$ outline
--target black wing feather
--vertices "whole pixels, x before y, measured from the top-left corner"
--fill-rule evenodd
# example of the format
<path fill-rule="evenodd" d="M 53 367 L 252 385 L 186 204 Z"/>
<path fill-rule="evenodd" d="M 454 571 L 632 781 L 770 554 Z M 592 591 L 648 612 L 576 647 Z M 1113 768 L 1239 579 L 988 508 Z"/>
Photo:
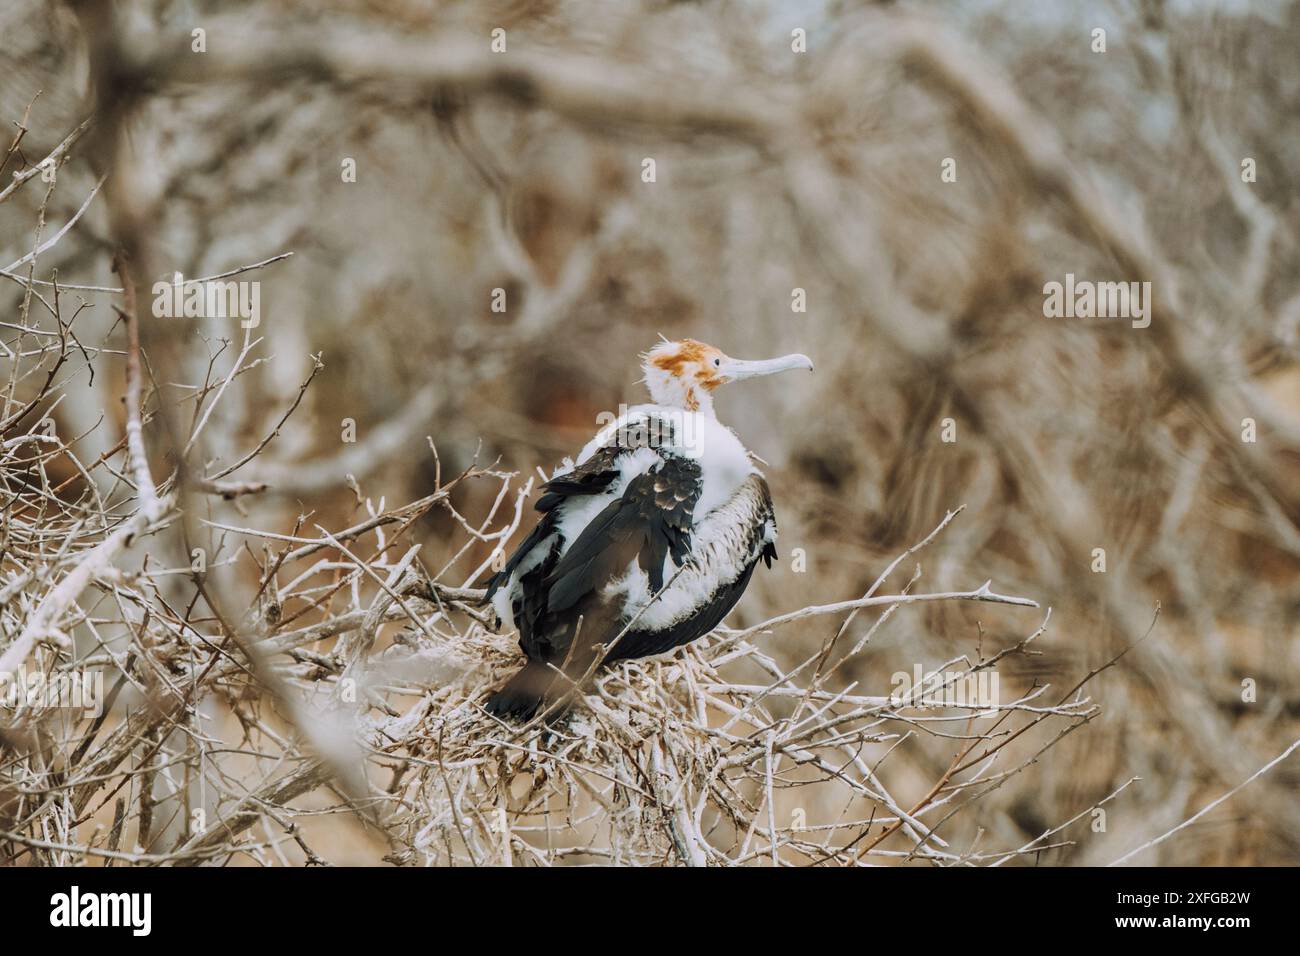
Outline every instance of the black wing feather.
<path fill-rule="evenodd" d="M 492 575 L 487 581 L 485 600 L 490 601 L 498 589 L 506 583 L 524 558 L 554 530 L 556 522 L 553 515 L 547 514 L 527 535 L 507 561 L 502 570 Z"/>
<path fill-rule="evenodd" d="M 543 484 L 542 488 L 546 493 L 541 496 L 535 505 L 537 511 L 545 513 L 551 511 L 566 498 L 573 496 L 596 494 L 604 491 L 613 481 L 618 473 L 617 461 L 619 457 L 630 449 L 614 445 L 610 445 L 599 449 L 586 461 L 564 474 L 558 476 Z"/>
<path fill-rule="evenodd" d="M 548 610 L 553 613 L 571 607 L 583 596 L 604 585 L 635 558 L 648 575 L 652 591 L 662 589 L 665 558 L 670 555 L 679 566 L 688 558 L 691 542 L 692 513 L 701 491 L 701 472 L 699 464 L 689 457 L 666 457 L 661 467 L 631 479 L 621 498 L 611 503 L 587 525 L 542 584 L 549 589 Z"/>
<path fill-rule="evenodd" d="M 517 548 L 501 570 L 488 579 L 485 599 L 490 601 L 497 590 L 507 582 L 532 549 L 544 540 L 556 527 L 554 508 L 570 497 L 602 493 L 619 474 L 618 459 L 632 448 L 615 445 L 608 445 L 599 449 L 587 460 L 569 471 L 546 482 L 541 487 L 544 492 L 533 507 L 544 516 Z"/>

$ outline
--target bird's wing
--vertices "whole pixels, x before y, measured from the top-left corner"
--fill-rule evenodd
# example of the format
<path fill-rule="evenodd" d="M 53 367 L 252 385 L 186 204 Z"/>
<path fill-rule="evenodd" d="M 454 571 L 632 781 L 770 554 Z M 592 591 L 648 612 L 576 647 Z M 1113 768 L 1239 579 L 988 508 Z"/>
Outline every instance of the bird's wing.
<path fill-rule="evenodd" d="M 618 462 L 620 458 L 635 448 L 610 444 L 600 448 L 589 458 L 570 470 L 553 478 L 542 485 L 544 493 L 534 506 L 537 511 L 547 513 L 552 511 L 567 498 L 600 493 L 606 490 L 619 474 Z"/>
<path fill-rule="evenodd" d="M 607 659 L 608 663 L 660 654 L 692 642 L 710 632 L 722 622 L 746 590 L 754 569 L 761 559 L 769 567 L 777 555 L 774 542 L 775 520 L 769 488 L 761 475 L 752 475 L 726 505 L 703 520 L 699 529 L 700 535 L 734 543 L 728 546 L 713 548 L 696 548 L 696 563 L 685 572 L 688 577 L 680 586 L 709 593 L 709 598 L 682 618 L 664 626 L 652 627 L 637 623 L 614 644 Z"/>
<path fill-rule="evenodd" d="M 570 608 L 585 595 L 604 586 L 635 559 L 649 577 L 653 592 L 662 588 L 665 559 L 670 556 L 680 567 L 691 552 L 692 513 L 703 485 L 700 464 L 690 457 L 661 452 L 659 465 L 630 479 L 621 496 L 611 502 L 584 527 L 542 584 L 548 591 L 547 608 L 552 614 Z"/>
<path fill-rule="evenodd" d="M 648 429 L 629 427 L 642 420 L 638 417 L 623 424 L 623 430 L 613 433 L 607 442 L 578 464 L 555 476 L 540 487 L 543 492 L 533 507 L 544 516 L 519 545 L 503 567 L 487 581 L 486 599 L 490 601 L 498 589 L 506 586 L 535 548 L 548 540 L 559 527 L 559 520 L 562 515 L 561 506 L 572 499 L 605 493 L 623 474 L 622 461 L 626 456 L 651 447 Z"/>
<path fill-rule="evenodd" d="M 550 537 L 557 527 L 558 506 L 571 497 L 601 493 L 612 483 L 619 473 L 617 463 L 620 456 L 629 450 L 610 445 L 601 448 L 583 463 L 541 485 L 544 493 L 535 504 L 534 508 L 544 516 L 525 538 L 507 561 L 503 568 L 488 580 L 486 597 L 489 601 L 498 589 L 508 582 L 522 563 L 537 546 Z"/>
<path fill-rule="evenodd" d="M 519 632 L 521 647 L 531 659 L 563 658 L 571 644 L 578 617 L 585 617 L 590 632 L 600 611 L 582 597 L 603 581 L 600 576 L 617 552 L 593 553 L 597 537 L 583 533 L 595 525 L 609 530 L 628 529 L 627 514 L 619 521 L 609 522 L 620 502 L 642 500 L 655 483 L 644 476 L 649 472 L 659 473 L 678 455 L 672 423 L 660 420 L 650 412 L 634 410 L 605 431 L 584 452 L 578 464 L 558 473 L 541 487 L 543 492 L 535 506 L 543 517 L 497 574 L 488 581 L 487 590 L 502 620 L 510 620 Z M 670 553 L 681 561 L 689 548 L 689 522 L 693 498 L 683 514 L 659 516 L 660 531 L 652 538 L 643 561 L 656 554 L 659 566 L 656 577 L 661 579 L 664 555 Z M 579 544 L 590 561 L 583 569 L 570 562 L 563 570 L 562 600 L 551 603 L 555 575 L 570 543 Z M 665 477 L 677 475 L 678 467 L 669 466 Z M 696 473 L 694 484 L 698 495 L 698 466 L 690 462 Z M 638 554 L 630 549 L 623 568 Z"/>

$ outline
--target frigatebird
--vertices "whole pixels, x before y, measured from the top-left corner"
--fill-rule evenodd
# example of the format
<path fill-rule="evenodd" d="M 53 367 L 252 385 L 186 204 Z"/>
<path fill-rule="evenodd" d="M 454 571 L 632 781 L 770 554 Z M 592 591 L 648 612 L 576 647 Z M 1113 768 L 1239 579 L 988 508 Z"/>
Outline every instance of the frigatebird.
<path fill-rule="evenodd" d="M 485 707 L 493 715 L 525 720 L 570 689 L 604 652 L 602 664 L 663 654 L 703 637 L 719 625 L 740 599 L 758 562 L 776 559 L 776 523 L 768 484 L 739 438 L 713 415 L 713 391 L 723 384 L 794 369 L 813 370 L 812 360 L 800 353 L 762 361 L 737 360 L 704 343 L 689 339 L 661 342 L 642 356 L 644 377 L 652 403 L 632 406 L 598 432 L 573 462 L 566 461 L 544 485 L 534 508 L 543 516 L 487 585 L 487 596 L 501 621 L 516 628 L 527 664 L 489 697 Z"/>

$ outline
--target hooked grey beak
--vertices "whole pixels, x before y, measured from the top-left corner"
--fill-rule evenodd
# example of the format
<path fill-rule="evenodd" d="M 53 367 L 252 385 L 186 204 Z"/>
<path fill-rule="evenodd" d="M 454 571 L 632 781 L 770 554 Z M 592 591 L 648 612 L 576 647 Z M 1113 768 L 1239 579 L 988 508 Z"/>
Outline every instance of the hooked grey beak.
<path fill-rule="evenodd" d="M 718 370 L 730 381 L 737 381 L 795 369 L 813 370 L 813 362 L 805 355 L 796 353 L 768 360 L 745 360 L 725 358 Z"/>

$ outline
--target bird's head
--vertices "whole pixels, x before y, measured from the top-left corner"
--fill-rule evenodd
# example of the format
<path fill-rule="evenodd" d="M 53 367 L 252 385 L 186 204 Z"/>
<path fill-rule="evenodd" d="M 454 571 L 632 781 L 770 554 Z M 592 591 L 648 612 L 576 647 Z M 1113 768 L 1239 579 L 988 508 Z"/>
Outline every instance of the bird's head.
<path fill-rule="evenodd" d="M 768 360 L 742 360 L 729 357 L 717 348 L 692 339 L 662 342 L 643 355 L 644 379 L 654 403 L 693 411 L 712 412 L 712 392 L 720 386 L 732 382 L 793 369 L 813 370 L 812 360 L 802 354 L 792 354 Z"/>

